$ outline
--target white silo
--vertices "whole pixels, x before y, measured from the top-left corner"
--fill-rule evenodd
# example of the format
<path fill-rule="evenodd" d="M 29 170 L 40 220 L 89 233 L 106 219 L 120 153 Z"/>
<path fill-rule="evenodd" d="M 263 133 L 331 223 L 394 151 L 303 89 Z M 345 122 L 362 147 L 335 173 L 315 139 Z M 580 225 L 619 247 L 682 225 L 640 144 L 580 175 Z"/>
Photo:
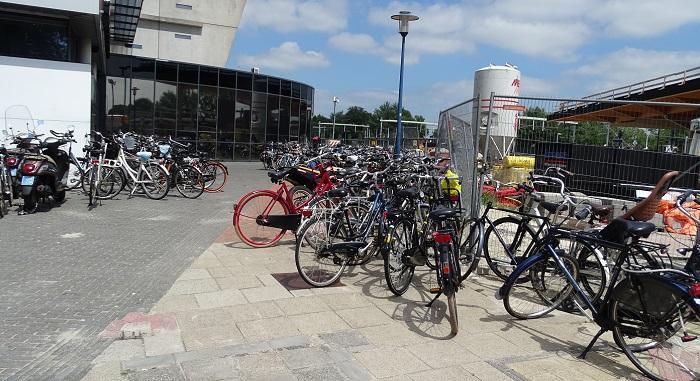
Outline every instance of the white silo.
<path fill-rule="evenodd" d="M 511 150 L 517 130 L 517 116 L 521 107 L 518 99 L 501 97 L 498 96 L 520 96 L 520 72 L 515 65 L 506 64 L 502 66 L 496 65 L 490 65 L 476 71 L 474 79 L 474 97 L 480 97 L 479 113 L 480 127 L 480 153 L 484 152 L 487 122 L 489 109 L 491 109 L 489 148 L 487 154 L 491 161 L 496 160 L 502 160 Z M 489 108 L 491 92 L 495 94 L 493 105 Z"/>

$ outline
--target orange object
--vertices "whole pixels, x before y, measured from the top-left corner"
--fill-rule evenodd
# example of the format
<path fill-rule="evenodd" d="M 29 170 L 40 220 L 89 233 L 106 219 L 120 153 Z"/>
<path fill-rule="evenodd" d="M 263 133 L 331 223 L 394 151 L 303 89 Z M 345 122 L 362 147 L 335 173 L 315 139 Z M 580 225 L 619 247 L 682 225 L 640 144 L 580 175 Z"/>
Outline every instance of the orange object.
<path fill-rule="evenodd" d="M 667 231 L 671 233 L 687 235 L 695 235 L 697 231 L 697 227 L 691 219 L 676 208 L 665 209 L 663 213 L 663 221 Z M 695 217 L 700 219 L 700 205 L 694 202 L 688 202 L 683 205 L 684 208 L 692 213 Z"/>

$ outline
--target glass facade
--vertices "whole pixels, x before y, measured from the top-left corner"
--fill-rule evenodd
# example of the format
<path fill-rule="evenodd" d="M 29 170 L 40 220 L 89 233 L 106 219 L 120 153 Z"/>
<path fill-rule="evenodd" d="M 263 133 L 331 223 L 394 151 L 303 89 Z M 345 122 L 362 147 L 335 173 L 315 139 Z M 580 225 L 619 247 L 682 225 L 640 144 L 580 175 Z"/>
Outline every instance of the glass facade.
<path fill-rule="evenodd" d="M 304 84 L 274 77 L 227 69 L 164 61 L 132 56 L 113 55 L 108 58 L 105 86 L 105 120 L 103 132 L 130 131 L 148 135 L 152 134 L 192 142 L 201 150 L 223 160 L 255 160 L 265 142 L 282 142 L 308 139 L 313 108 L 314 89 Z"/>

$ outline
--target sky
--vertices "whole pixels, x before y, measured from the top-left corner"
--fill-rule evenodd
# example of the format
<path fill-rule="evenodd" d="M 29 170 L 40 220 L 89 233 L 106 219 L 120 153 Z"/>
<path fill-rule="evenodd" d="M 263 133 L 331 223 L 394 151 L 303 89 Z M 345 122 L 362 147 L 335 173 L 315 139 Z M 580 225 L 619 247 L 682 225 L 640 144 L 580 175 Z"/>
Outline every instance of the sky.
<path fill-rule="evenodd" d="M 421 18 L 411 23 L 406 42 L 404 84 L 404 108 L 424 116 L 427 121 L 436 121 L 440 110 L 473 97 L 473 71 L 491 64 L 515 64 L 521 72 L 521 95 L 576 98 L 669 73 L 700 66 L 700 0 L 504 0 L 416 1 L 412 2 L 356 0 L 247 0 L 240 25 L 226 66 L 244 71 L 258 66 L 262 73 L 307 83 L 315 88 L 315 113 L 329 115 L 333 110 L 332 96 L 339 96 L 338 111 L 354 105 L 371 111 L 385 101 L 395 102 L 398 98 L 399 69 L 401 38 L 398 32 L 398 22 L 390 19 L 391 15 L 406 9 Z"/>

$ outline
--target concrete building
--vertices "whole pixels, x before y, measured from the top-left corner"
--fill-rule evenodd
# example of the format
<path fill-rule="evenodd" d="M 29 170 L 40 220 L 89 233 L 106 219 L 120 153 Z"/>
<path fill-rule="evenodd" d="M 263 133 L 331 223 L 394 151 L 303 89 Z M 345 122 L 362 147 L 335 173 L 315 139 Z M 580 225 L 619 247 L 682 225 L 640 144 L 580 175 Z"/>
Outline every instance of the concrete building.
<path fill-rule="evenodd" d="M 177 61 L 219 67 L 224 67 L 237 31 L 246 0 L 144 0 L 133 43 L 123 44 L 113 44 L 112 49 L 113 53 L 153 58 L 163 60 Z"/>
<path fill-rule="evenodd" d="M 225 160 L 257 159 L 256 153 L 266 141 L 304 140 L 311 132 L 310 126 L 313 109 L 314 89 L 306 84 L 249 71 L 224 69 L 241 17 L 246 0 L 0 0 L 0 80 L 5 89 L 0 96 L 0 141 L 2 145 L 11 126 L 15 134 L 29 128 L 45 134 L 50 130 L 64 131 L 72 124 L 79 139 L 78 153 L 85 135 L 92 129 L 107 132 L 119 130 L 166 136 L 195 143 L 197 147 Z"/>

